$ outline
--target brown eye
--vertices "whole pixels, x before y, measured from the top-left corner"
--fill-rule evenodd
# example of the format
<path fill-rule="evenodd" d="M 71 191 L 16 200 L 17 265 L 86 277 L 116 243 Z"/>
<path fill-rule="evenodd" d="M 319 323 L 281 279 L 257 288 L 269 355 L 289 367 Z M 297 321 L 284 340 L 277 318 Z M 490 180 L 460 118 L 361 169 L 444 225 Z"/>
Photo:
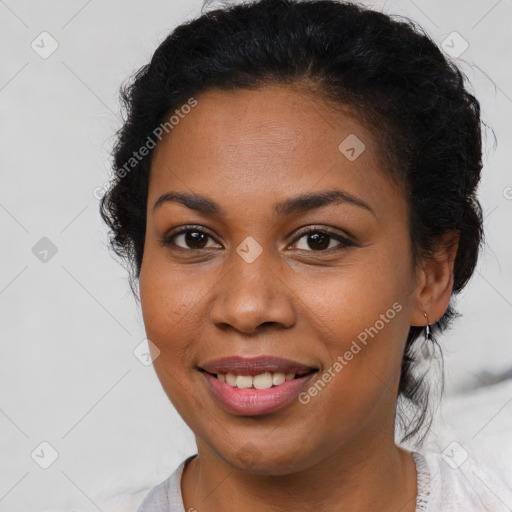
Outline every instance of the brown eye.
<path fill-rule="evenodd" d="M 160 244 L 168 246 L 174 246 L 180 249 L 198 250 L 206 248 L 209 240 L 213 238 L 206 232 L 197 228 L 185 228 L 177 232 L 166 236 L 160 240 Z"/>
<path fill-rule="evenodd" d="M 197 231 L 189 231 L 182 234 L 184 238 L 184 242 L 188 247 L 196 249 L 200 249 L 205 247 L 207 243 L 208 235 Z"/>
<path fill-rule="evenodd" d="M 313 233 L 307 235 L 307 242 L 308 246 L 312 249 L 327 249 L 330 243 L 332 237 L 326 234 L 322 233 Z"/>
<path fill-rule="evenodd" d="M 317 229 L 313 230 L 310 230 L 303 233 L 295 239 L 294 245 L 300 240 L 305 239 L 305 241 L 302 245 L 302 247 L 296 247 L 300 250 L 305 250 L 311 252 L 323 252 L 331 249 L 340 250 L 350 246 L 355 246 L 356 244 L 347 238 L 337 233 L 334 233 L 330 231 Z M 337 244 L 332 244 L 333 241 L 337 241 Z"/>

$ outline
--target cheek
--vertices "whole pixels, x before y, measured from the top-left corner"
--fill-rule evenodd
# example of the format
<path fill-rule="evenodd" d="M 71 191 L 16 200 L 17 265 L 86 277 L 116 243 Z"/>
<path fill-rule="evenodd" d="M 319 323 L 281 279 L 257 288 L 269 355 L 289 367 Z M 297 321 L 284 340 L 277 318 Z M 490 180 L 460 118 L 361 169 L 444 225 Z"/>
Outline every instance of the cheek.
<path fill-rule="evenodd" d="M 154 370 L 166 394 L 186 423 L 195 421 L 192 405 L 197 401 L 196 392 L 187 372 L 190 366 L 189 353 L 189 341 L 198 330 L 197 318 L 193 318 L 197 313 L 203 294 L 190 281 L 186 283 L 176 277 L 183 274 L 173 270 L 157 256 L 154 256 L 148 251 L 141 269 L 140 280 L 140 295 L 143 318 L 147 338 L 157 347 L 157 356 L 153 361 Z"/>
<path fill-rule="evenodd" d="M 140 275 L 140 295 L 142 312 L 147 333 L 151 332 L 160 343 L 173 340 L 173 335 L 177 332 L 187 328 L 190 323 L 187 318 L 194 314 L 194 310 L 200 307 L 201 300 L 204 295 L 204 279 L 195 279 L 181 267 L 173 264 L 165 256 L 165 250 L 152 248 L 151 244 L 147 244 L 147 248 L 145 252 Z"/>
<path fill-rule="evenodd" d="M 174 373 L 179 372 L 180 362 L 184 353 L 184 347 L 180 346 L 180 339 L 187 339 L 181 335 L 189 328 L 191 322 L 186 320 L 193 310 L 197 300 L 192 287 L 179 282 L 176 278 L 179 272 L 173 272 L 157 254 L 149 248 L 145 253 L 140 275 L 139 284 L 142 314 L 147 338 L 158 347 L 160 353 L 154 361 L 155 370 L 159 373 L 158 368 L 172 368 Z M 179 332 L 181 336 L 175 336 Z"/>
<path fill-rule="evenodd" d="M 319 378 L 326 374 L 327 383 L 325 387 L 319 382 L 315 389 L 309 388 L 320 406 L 326 407 L 345 421 L 347 410 L 354 413 L 349 420 L 355 428 L 386 395 L 389 403 L 395 401 L 405 341 L 409 330 L 408 307 L 409 286 L 407 254 L 396 254 L 394 250 L 380 250 L 368 250 L 363 258 L 361 253 L 355 263 L 311 279 L 304 279 L 303 284 L 314 282 L 315 287 L 308 285 L 309 293 L 302 294 L 305 306 L 300 314 L 308 316 L 306 323 L 315 324 L 316 338 L 321 340 L 328 353 L 329 361 Z"/>
<path fill-rule="evenodd" d="M 375 247 L 361 250 L 339 268 L 326 269 L 326 273 L 303 274 L 300 279 L 300 290 L 301 300 L 306 306 L 301 312 L 324 334 L 320 337 L 325 340 L 331 354 L 338 355 L 348 349 L 352 340 L 364 339 L 370 331 L 375 334 L 375 327 L 379 335 L 391 339 L 397 339 L 397 333 L 404 331 L 403 315 L 397 314 L 397 309 L 405 311 L 407 307 L 410 284 L 407 274 L 407 259 L 403 256 L 384 251 Z M 401 305 L 393 308 L 394 303 Z"/>

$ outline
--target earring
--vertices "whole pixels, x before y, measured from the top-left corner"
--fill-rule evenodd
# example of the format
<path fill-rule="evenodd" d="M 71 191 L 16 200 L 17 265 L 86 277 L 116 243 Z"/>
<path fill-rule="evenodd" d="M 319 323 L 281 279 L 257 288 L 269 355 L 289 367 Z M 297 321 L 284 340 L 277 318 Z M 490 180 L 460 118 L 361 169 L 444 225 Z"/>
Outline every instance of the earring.
<path fill-rule="evenodd" d="M 423 355 L 425 359 L 431 360 L 434 356 L 434 346 L 432 342 L 430 329 L 429 324 L 428 317 L 426 313 L 424 313 L 426 321 L 425 332 L 424 338 L 421 350 Z"/>

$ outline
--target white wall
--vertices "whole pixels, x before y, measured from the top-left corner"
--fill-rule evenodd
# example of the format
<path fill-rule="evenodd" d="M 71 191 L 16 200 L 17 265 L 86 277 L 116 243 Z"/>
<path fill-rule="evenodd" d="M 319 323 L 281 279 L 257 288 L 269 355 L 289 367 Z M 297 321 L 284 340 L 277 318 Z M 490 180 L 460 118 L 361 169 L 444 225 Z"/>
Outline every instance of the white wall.
<path fill-rule="evenodd" d="M 110 257 L 93 190 L 105 182 L 109 171 L 108 153 L 114 132 L 119 126 L 118 89 L 122 81 L 149 59 L 159 43 L 176 24 L 200 13 L 201 0 L 155 0 L 147 2 L 69 0 L 65 2 L 0 1 L 0 150 L 1 160 L 0 217 L 3 249 L 0 253 L 1 354 L 0 359 L 0 511 L 88 510 L 108 496 L 145 489 L 164 479 L 186 455 L 195 453 L 192 434 L 171 407 L 153 371 L 134 357 L 132 351 L 145 337 L 141 317 L 131 295 L 123 268 Z M 458 60 L 468 75 L 481 102 L 485 120 L 492 126 L 499 140 L 495 151 L 489 138 L 481 192 L 488 246 L 475 276 L 458 303 L 463 316 L 442 340 L 445 353 L 448 392 L 453 394 L 479 385 L 479 371 L 500 372 L 512 368 L 512 279 L 512 214 L 511 131 L 512 99 L 511 34 L 512 2 L 491 0 L 403 0 L 392 2 L 367 2 L 388 12 L 406 14 L 421 24 L 440 43 L 455 30 L 470 44 Z M 58 459 L 46 470 L 39 467 L 30 455 L 45 440 L 58 452 Z M 56 254 L 43 264 L 31 250 L 45 236 L 58 248 Z M 51 49 L 51 40 L 36 37 L 45 30 L 58 42 L 58 49 L 45 60 L 30 46 L 35 39 L 39 51 Z M 51 450 L 43 445 L 44 457 L 48 460 Z"/>

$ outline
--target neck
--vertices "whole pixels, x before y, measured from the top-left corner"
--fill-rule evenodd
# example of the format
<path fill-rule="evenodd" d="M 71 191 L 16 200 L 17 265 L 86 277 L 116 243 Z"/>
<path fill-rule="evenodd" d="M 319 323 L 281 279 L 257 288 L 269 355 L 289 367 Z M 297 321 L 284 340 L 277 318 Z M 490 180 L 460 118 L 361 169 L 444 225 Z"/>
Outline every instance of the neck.
<path fill-rule="evenodd" d="M 302 510 L 327 509 L 332 511 L 357 512 L 368 510 L 414 512 L 417 488 L 415 464 L 411 454 L 395 445 L 393 437 L 385 442 L 374 437 L 372 444 L 366 439 L 329 451 L 329 456 L 305 469 L 282 475 L 263 475 L 239 470 L 220 458 L 198 439 L 198 455 L 187 465 L 182 478 L 182 492 L 185 510 L 196 509 L 205 512 L 223 510 Z"/>

